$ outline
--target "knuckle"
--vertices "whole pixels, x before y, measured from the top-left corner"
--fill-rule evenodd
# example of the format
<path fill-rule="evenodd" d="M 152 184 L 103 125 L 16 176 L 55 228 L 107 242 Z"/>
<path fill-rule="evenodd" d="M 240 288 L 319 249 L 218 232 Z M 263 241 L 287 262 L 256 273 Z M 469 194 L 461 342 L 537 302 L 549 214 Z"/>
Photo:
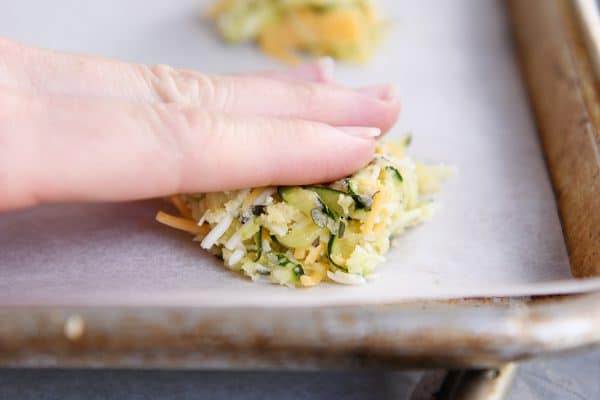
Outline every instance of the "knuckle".
<path fill-rule="evenodd" d="M 206 82 L 205 91 L 207 95 L 205 103 L 207 105 L 214 110 L 227 110 L 232 108 L 232 105 L 235 99 L 234 95 L 236 86 L 240 81 L 236 79 L 226 78 L 215 76 L 206 76 Z"/>
<path fill-rule="evenodd" d="M 158 65 L 147 68 L 148 79 L 151 89 L 158 100 L 167 103 L 190 104 L 205 104 L 218 97 L 216 79 L 208 75 L 193 71 L 179 70 L 167 65 Z"/>

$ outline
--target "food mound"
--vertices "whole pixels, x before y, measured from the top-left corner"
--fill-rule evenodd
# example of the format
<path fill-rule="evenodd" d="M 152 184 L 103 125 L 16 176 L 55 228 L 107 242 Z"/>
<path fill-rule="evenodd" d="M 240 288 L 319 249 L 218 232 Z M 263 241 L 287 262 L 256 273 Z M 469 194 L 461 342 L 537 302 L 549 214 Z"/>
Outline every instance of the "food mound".
<path fill-rule="evenodd" d="M 222 36 L 229 42 L 257 41 L 262 51 L 271 56 L 290 63 L 296 63 L 300 61 L 296 51 L 300 50 L 316 56 L 330 56 L 344 61 L 363 62 L 369 58 L 381 36 L 386 24 L 379 19 L 372 1 L 368 0 L 220 0 L 210 11 L 210 16 L 215 22 Z"/>
<path fill-rule="evenodd" d="M 410 140 L 408 136 L 402 142 L 378 143 L 374 159 L 366 166 L 353 175 L 326 185 L 268 187 L 217 193 L 176 195 L 170 199 L 183 215 L 179 218 L 159 211 L 157 220 L 169 226 L 191 232 L 203 248 L 220 257 L 229 269 L 240 272 L 255 280 L 265 277 L 274 283 L 290 286 L 310 287 L 325 281 L 356 285 L 365 283 L 389 249 L 392 238 L 405 230 L 430 218 L 434 210 L 434 204 L 426 195 L 438 190 L 439 183 L 449 172 L 448 167 L 425 165 L 414 161 L 404 153 Z"/>

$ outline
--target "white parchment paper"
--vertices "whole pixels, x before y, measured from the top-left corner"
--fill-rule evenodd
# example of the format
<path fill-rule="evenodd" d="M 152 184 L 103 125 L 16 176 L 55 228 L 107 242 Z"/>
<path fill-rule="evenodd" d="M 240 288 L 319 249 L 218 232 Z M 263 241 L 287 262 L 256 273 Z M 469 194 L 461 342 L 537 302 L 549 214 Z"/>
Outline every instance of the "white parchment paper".
<path fill-rule="evenodd" d="M 188 235 L 170 230 L 153 221 L 156 210 L 169 207 L 160 200 L 125 204 L 55 205 L 0 215 L 0 304 L 70 304 L 253 305 L 275 306 L 380 303 L 421 298 L 518 295 L 577 292 L 600 288 L 600 279 L 572 280 L 555 203 L 532 118 L 518 71 L 502 2 L 477 0 L 389 1 L 382 2 L 394 26 L 373 63 L 366 67 L 340 67 L 337 74 L 344 83 L 359 85 L 393 81 L 405 104 L 401 119 L 392 136 L 411 130 L 414 135 L 412 154 L 419 159 L 456 165 L 460 171 L 438 197 L 443 206 L 432 222 L 410 231 L 400 239 L 378 271 L 379 278 L 360 288 L 326 284 L 306 291 L 253 283 L 226 270 L 218 260 L 204 253 Z M 196 0 L 157 0 L 73 2 L 63 0 L 46 3 L 29 0 L 4 4 L 0 19 L 0 34 L 34 45 L 103 55 L 152 64 L 165 63 L 208 71 L 227 72 L 275 67 L 250 46 L 224 47 L 199 16 L 202 6 Z"/>

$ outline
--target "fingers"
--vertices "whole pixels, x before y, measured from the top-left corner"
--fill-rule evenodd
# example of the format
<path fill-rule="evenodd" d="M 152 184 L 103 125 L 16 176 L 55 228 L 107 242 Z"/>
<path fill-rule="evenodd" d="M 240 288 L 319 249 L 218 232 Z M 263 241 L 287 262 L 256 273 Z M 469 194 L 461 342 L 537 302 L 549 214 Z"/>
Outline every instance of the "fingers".
<path fill-rule="evenodd" d="M 11 95 L 9 111 L 0 116 L 0 180 L 3 190 L 0 209 L 36 204 L 41 202 L 131 200 L 165 195 L 170 193 L 216 191 L 247 187 L 281 184 L 301 184 L 329 181 L 348 175 L 370 161 L 373 154 L 374 138 L 380 131 L 372 128 L 335 128 L 321 123 L 263 117 L 241 117 L 205 111 L 199 107 L 170 104 L 138 104 L 123 102 Z"/>
<path fill-rule="evenodd" d="M 391 94 L 383 96 L 372 90 L 355 90 L 318 82 L 329 81 L 327 61 L 293 70 L 286 74 L 273 72 L 264 76 L 210 76 L 191 71 L 178 70 L 165 66 L 148 67 L 99 58 L 64 54 L 52 51 L 32 49 L 2 39 L 0 46 L 4 68 L 0 72 L 0 83 L 38 93 L 60 95 L 121 98 L 139 102 L 171 102 L 183 104 L 196 104 L 212 111 L 238 114 L 296 118 L 316 121 L 337 126 L 374 126 L 386 131 L 393 125 L 399 114 L 399 101 L 389 88 L 385 89 Z M 301 79 L 313 80 L 317 82 L 306 82 Z"/>
<path fill-rule="evenodd" d="M 198 104 L 212 111 L 249 115 L 258 115 L 282 118 L 296 118 L 317 121 L 336 126 L 374 126 L 386 132 L 397 120 L 400 109 L 400 104 L 391 87 L 387 86 L 358 90 L 354 90 L 338 86 L 291 80 L 287 81 L 254 76 L 231 76 L 205 75 L 192 71 L 178 71 L 166 66 L 156 66 L 148 77 L 149 84 L 162 101 L 184 104 Z"/>

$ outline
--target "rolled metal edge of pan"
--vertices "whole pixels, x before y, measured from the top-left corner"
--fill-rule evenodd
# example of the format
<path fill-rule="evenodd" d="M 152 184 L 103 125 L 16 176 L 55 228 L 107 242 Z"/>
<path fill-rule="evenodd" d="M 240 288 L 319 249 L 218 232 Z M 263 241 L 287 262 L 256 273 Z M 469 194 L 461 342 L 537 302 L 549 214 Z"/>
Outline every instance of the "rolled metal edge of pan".
<path fill-rule="evenodd" d="M 152 367 L 268 368 L 367 367 L 495 366 L 501 363 L 594 344 L 600 342 L 600 293 L 533 302 L 524 301 L 496 304 L 489 301 L 408 303 L 400 305 L 364 306 L 360 307 L 211 309 L 188 308 L 106 307 L 68 308 L 33 307 L 0 307 L 0 366 L 87 366 Z"/>
<path fill-rule="evenodd" d="M 586 37 L 591 40 L 589 25 L 581 24 L 582 19 L 576 16 L 585 0 L 558 0 L 554 1 L 536 0 L 527 1 L 509 0 L 507 3 L 522 72 L 536 120 L 547 166 L 553 185 L 573 274 L 577 277 L 589 277 L 600 276 L 600 196 L 600 98 L 598 94 L 599 85 L 594 73 L 594 57 L 585 45 Z"/>

